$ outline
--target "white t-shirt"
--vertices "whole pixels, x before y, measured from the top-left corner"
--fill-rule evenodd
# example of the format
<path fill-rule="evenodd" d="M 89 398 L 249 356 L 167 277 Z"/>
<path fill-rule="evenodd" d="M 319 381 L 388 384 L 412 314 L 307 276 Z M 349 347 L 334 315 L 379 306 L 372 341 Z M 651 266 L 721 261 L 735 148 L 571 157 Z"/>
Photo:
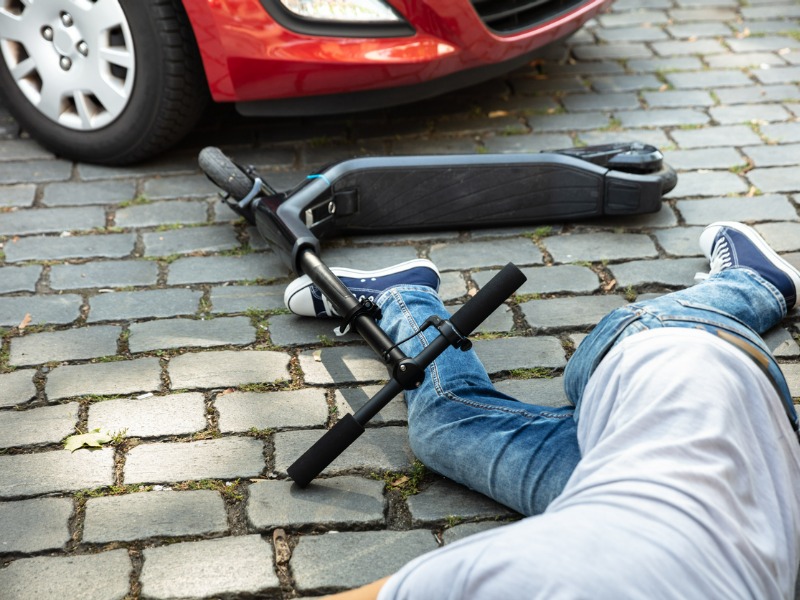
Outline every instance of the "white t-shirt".
<path fill-rule="evenodd" d="M 555 599 L 756 598 L 794 598 L 800 540 L 800 446 L 789 425 L 776 392 L 758 368 L 737 349 L 707 333 L 683 328 L 664 328 L 630 336 L 611 351 L 591 378 L 584 396 L 578 430 L 583 457 L 565 489 L 544 514 L 465 539 L 414 560 L 393 576 L 382 589 L 378 599 L 499 599 L 534 598 Z"/>

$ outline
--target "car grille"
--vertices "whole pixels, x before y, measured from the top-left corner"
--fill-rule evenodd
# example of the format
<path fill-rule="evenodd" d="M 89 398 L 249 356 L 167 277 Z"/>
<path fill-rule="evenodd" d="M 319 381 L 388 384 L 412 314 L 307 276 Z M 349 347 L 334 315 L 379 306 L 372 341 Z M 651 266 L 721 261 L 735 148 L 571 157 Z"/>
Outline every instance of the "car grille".
<path fill-rule="evenodd" d="M 490 30 L 500 33 L 510 33 L 529 28 L 552 19 L 557 16 L 586 2 L 586 0 L 471 0 L 473 6 L 484 23 Z"/>

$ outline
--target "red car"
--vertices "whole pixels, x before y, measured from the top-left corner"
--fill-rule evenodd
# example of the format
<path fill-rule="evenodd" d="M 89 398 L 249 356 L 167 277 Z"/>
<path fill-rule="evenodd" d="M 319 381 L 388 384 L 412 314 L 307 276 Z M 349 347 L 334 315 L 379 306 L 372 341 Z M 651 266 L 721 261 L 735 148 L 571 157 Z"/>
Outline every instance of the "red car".
<path fill-rule="evenodd" d="M 0 89 L 8 109 L 26 131 L 57 154 L 83 161 L 114 164 L 131 163 L 152 155 L 175 143 L 195 124 L 209 97 L 218 102 L 234 102 L 243 115 L 319 115 L 381 107 L 420 99 L 488 79 L 523 65 L 535 49 L 569 35 L 612 2 L 601 0 L 0 0 Z"/>

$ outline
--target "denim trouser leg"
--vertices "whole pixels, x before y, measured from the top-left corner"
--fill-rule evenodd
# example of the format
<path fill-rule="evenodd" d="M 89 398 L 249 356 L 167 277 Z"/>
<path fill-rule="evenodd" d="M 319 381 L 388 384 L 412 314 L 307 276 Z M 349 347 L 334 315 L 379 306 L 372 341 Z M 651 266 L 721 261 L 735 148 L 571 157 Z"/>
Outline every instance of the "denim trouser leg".
<path fill-rule="evenodd" d="M 757 354 L 757 362 L 761 362 L 783 396 L 791 419 L 794 413 L 785 380 L 760 335 L 779 323 L 788 314 L 785 299 L 776 288 L 753 271 L 746 268 L 731 268 L 714 275 L 698 285 L 651 300 L 632 304 L 613 311 L 602 320 L 582 343 L 570 360 L 565 371 L 564 383 L 567 396 L 576 407 L 576 420 L 579 416 L 581 399 L 588 380 L 610 348 L 628 336 L 644 330 L 660 327 L 689 327 L 709 330 L 740 347 L 751 347 L 747 354 Z"/>
<path fill-rule="evenodd" d="M 428 467 L 460 483 L 478 491 L 526 515 L 541 513 L 562 490 L 580 458 L 572 409 L 543 407 L 517 401 L 495 389 L 473 350 L 464 352 L 450 347 L 437 358 L 428 370 L 420 388 L 405 393 L 409 415 L 409 437 L 412 450 Z M 446 319 L 450 316 L 433 290 L 424 287 L 400 286 L 386 291 L 376 300 L 383 313 L 381 325 L 390 337 L 397 341 L 414 336 L 400 347 L 408 356 L 415 356 L 439 332 L 433 327 L 419 334 L 419 326 L 432 314 Z"/>

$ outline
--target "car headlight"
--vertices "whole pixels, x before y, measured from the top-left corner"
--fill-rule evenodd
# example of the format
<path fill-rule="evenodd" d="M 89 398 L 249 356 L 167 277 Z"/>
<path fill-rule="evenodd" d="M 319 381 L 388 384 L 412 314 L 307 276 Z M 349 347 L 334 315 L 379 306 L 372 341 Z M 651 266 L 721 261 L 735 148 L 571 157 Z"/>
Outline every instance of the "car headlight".
<path fill-rule="evenodd" d="M 402 21 L 401 17 L 396 14 L 393 9 L 381 0 L 279 0 L 285 9 L 299 17 L 317 20 L 347 22 L 372 23 L 388 23 Z"/>

